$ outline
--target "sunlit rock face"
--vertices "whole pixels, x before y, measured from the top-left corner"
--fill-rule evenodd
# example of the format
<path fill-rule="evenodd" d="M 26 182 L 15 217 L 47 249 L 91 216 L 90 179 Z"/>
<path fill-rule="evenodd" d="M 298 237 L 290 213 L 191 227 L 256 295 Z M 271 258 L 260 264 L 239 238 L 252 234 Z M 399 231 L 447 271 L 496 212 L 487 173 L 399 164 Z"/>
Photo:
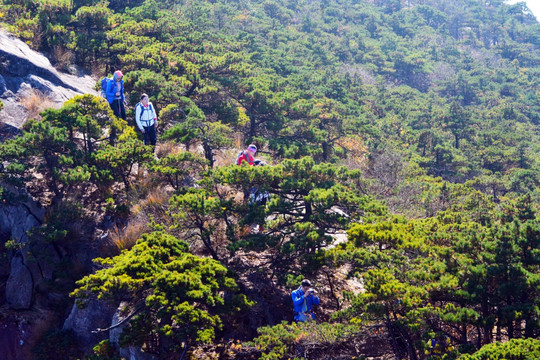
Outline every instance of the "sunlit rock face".
<path fill-rule="evenodd" d="M 0 29 L 0 100 L 4 103 L 4 108 L 0 113 L 0 123 L 19 128 L 28 117 L 28 109 L 23 100 L 30 97 L 36 92 L 52 106 L 59 106 L 67 100 L 76 95 L 87 93 L 97 94 L 93 87 L 97 80 L 74 67 L 71 74 L 60 72 L 56 70 L 45 56 L 29 48 L 27 44 Z"/>

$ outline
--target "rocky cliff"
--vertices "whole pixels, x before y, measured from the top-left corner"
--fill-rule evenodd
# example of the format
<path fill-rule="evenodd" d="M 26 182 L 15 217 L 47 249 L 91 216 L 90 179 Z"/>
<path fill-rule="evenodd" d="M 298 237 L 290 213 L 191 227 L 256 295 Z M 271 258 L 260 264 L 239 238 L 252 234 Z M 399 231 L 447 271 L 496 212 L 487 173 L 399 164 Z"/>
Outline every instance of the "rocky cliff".
<path fill-rule="evenodd" d="M 32 359 L 36 355 L 32 353 L 35 343 L 54 322 L 59 328 L 69 313 L 70 303 L 66 303 L 65 296 L 50 289 L 59 288 L 58 281 L 54 274 L 61 265 L 65 255 L 61 250 L 50 244 L 37 247 L 29 242 L 28 232 L 33 228 L 42 224 L 46 212 L 23 194 L 15 194 L 20 197 L 17 201 L 0 203 L 0 249 L 4 249 L 0 264 L 0 358 L 8 360 Z M 45 99 L 47 103 L 37 104 L 39 110 L 46 106 L 60 107 L 66 100 L 76 95 L 96 92 L 93 88 L 96 82 L 94 78 L 74 68 L 72 74 L 63 73 L 56 70 L 46 56 L 30 49 L 28 45 L 4 31 L 0 29 L 0 99 L 4 105 L 0 113 L 0 140 L 15 135 L 32 113 L 24 99 L 35 94 L 41 95 L 35 102 Z"/>
<path fill-rule="evenodd" d="M 97 81 L 89 75 L 73 67 L 73 74 L 62 73 L 56 70 L 46 56 L 30 49 L 28 45 L 0 28 L 0 99 L 4 104 L 4 108 L 0 113 L 0 133 L 14 131 L 27 119 L 28 111 L 21 103 L 21 99 L 25 98 L 33 91 L 37 90 L 49 100 L 53 106 L 59 106 L 68 99 L 78 94 L 89 93 L 97 93 L 93 88 Z"/>

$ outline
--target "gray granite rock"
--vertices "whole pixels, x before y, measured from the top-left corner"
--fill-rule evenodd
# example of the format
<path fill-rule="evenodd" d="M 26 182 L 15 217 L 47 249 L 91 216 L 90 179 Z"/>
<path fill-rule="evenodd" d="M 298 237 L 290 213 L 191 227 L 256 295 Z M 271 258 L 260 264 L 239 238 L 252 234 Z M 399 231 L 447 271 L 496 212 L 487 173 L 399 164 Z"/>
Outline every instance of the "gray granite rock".
<path fill-rule="evenodd" d="M 115 327 L 109 331 L 109 339 L 110 343 L 116 345 L 114 346 L 119 347 L 119 339 L 125 326 L 126 325 L 122 325 L 118 326 L 119 323 L 124 320 L 126 315 L 124 314 L 124 310 L 128 303 L 122 302 L 118 307 L 113 315 L 110 327 Z"/>
<path fill-rule="evenodd" d="M 10 308 L 16 310 L 26 310 L 31 307 L 32 303 L 34 284 L 33 278 L 31 272 L 24 263 L 22 255 L 19 252 L 11 261 L 11 268 L 9 277 L 6 284 L 6 301 Z"/>
<path fill-rule="evenodd" d="M 140 348 L 133 347 L 130 347 L 126 348 L 121 348 L 120 351 L 120 355 L 121 357 L 126 359 L 127 360 L 155 360 L 159 359 L 157 357 L 147 353 L 142 352 Z"/>
<path fill-rule="evenodd" d="M 119 340 L 123 330 L 127 324 L 127 322 L 121 325 L 110 330 L 109 334 L 109 340 L 112 345 L 119 349 L 120 355 L 123 358 L 127 360 L 157 360 L 157 357 L 147 353 L 145 353 L 138 347 L 131 346 L 129 347 L 123 347 L 123 348 L 119 346 Z M 125 319 L 129 314 L 126 314 L 124 310 L 127 304 L 122 302 L 116 311 L 113 316 L 111 326 L 115 326 Z"/>
<path fill-rule="evenodd" d="M 87 306 L 81 309 L 74 304 L 69 317 L 64 321 L 63 330 L 73 330 L 77 339 L 78 343 L 86 353 L 91 353 L 93 347 L 101 341 L 108 338 L 108 332 L 103 332 L 93 333 L 98 329 L 107 329 L 111 324 L 111 320 L 117 308 L 106 302 L 94 300 L 88 302 Z"/>
<path fill-rule="evenodd" d="M 60 260 L 51 245 L 47 244 L 41 249 L 34 249 L 34 253 L 38 254 L 39 258 L 32 254 L 28 243 L 29 239 L 27 232 L 33 228 L 40 225 L 44 215 L 44 211 L 30 201 L 23 201 L 18 206 L 6 205 L 0 206 L 0 232 L 8 239 L 13 240 L 16 244 L 16 249 L 8 251 L 9 276 L 5 284 L 5 300 L 11 309 L 18 310 L 25 310 L 30 308 L 35 296 L 34 291 L 36 286 L 44 277 L 48 280 L 52 279 L 55 264 Z"/>
<path fill-rule="evenodd" d="M 19 99 L 33 89 L 38 90 L 45 95 L 59 107 L 67 100 L 76 95 L 88 93 L 98 95 L 94 88 L 96 81 L 95 79 L 81 71 L 75 75 L 60 72 L 56 70 L 45 56 L 29 48 L 27 44 L 0 28 L 0 64 L 0 96 L 5 106 L 0 113 L 0 121 L 19 128 L 26 119 L 26 110 L 19 104 Z"/>

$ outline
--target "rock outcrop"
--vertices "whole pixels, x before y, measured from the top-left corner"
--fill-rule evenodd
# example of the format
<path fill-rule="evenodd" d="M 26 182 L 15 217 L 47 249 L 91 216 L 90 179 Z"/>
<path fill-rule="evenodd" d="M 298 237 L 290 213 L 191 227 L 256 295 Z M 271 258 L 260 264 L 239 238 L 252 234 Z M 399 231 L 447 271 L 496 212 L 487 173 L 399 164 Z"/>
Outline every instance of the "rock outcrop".
<path fill-rule="evenodd" d="M 28 311 L 33 305 L 35 298 L 35 291 L 36 281 L 44 280 L 40 263 L 32 259 L 29 250 L 29 240 L 27 231 L 42 223 L 45 211 L 29 200 L 20 202 L 16 205 L 0 204 L 0 230 L 2 247 L 7 240 L 11 240 L 11 246 L 6 252 L 7 257 L 3 259 L 4 264 L 0 272 L 0 278 L 3 282 L 8 277 L 6 282 L 0 286 L 4 293 L 0 298 L 0 345 L 1 353 L 0 358 L 8 360 L 30 359 L 32 355 L 31 350 L 40 334 L 35 332 L 33 328 L 42 328 L 50 322 L 50 317 L 46 311 L 36 312 Z"/>
<path fill-rule="evenodd" d="M 121 357 L 126 359 L 133 360 L 158 360 L 155 356 L 143 352 L 140 347 L 131 346 L 127 347 L 120 347 L 120 337 L 127 323 L 122 323 L 128 315 L 124 314 L 127 303 L 121 303 L 114 315 L 112 319 L 112 325 L 113 329 L 110 330 L 109 340 L 112 345 L 116 347 L 119 351 Z"/>
<path fill-rule="evenodd" d="M 28 235 L 28 231 L 42 224 L 46 211 L 30 200 L 24 201 L 18 200 L 11 203 L 0 203 L 0 248 L 5 255 L 0 268 L 0 358 L 8 360 L 32 359 L 32 347 L 46 329 L 66 315 L 67 308 L 62 310 L 60 304 L 66 301 L 57 290 L 50 291 L 53 286 L 63 286 L 54 275 L 64 255 L 53 243 L 31 244 Z M 76 95 L 88 93 L 98 95 L 94 89 L 95 79 L 74 67 L 70 75 L 56 70 L 46 56 L 30 49 L 28 45 L 0 28 L 0 100 L 4 106 L 0 113 L 0 141 L 15 136 L 28 117 L 33 116 L 44 108 L 44 104 L 40 103 L 40 99 L 45 99 L 48 107 L 59 107 L 66 101 Z M 85 311 L 74 311 L 68 319 L 66 328 L 85 327 L 78 332 L 84 344 L 83 331 L 91 332 L 99 319 L 105 321 L 102 326 L 109 326 L 115 309 L 109 310 L 91 308 Z M 37 110 L 33 114 L 28 101 L 32 97 Z M 48 313 L 55 315 L 35 316 L 33 315 Z"/>
<path fill-rule="evenodd" d="M 63 326 L 63 330 L 73 330 L 79 346 L 86 353 L 91 353 L 93 347 L 102 340 L 107 339 L 108 332 L 96 332 L 97 329 L 105 329 L 111 326 L 111 322 L 116 311 L 116 307 L 106 302 L 94 300 L 88 303 L 85 308 L 80 308 L 74 303 L 71 313 L 65 321 Z"/>
<path fill-rule="evenodd" d="M 5 288 L 5 299 L 9 307 L 14 310 L 26 310 L 30 308 L 32 304 L 35 283 L 43 278 L 43 274 L 40 264 L 32 259 L 28 246 L 28 231 L 42 223 L 44 215 L 44 210 L 38 207 L 30 201 L 26 201 L 16 205 L 6 205 L 0 206 L 0 231 L 7 238 L 12 240 L 13 249 L 9 250 L 7 259 L 10 264 L 9 278 L 7 280 Z M 43 249 L 44 252 L 49 249 Z"/>
<path fill-rule="evenodd" d="M 22 255 L 19 253 L 11 260 L 11 271 L 6 286 L 6 301 L 10 308 L 16 310 L 26 310 L 30 308 L 32 303 L 34 284 L 31 272 L 24 262 Z"/>
<path fill-rule="evenodd" d="M 33 89 L 38 90 L 49 98 L 52 103 L 59 106 L 72 97 L 79 94 L 89 93 L 96 94 L 94 87 L 96 80 L 82 72 L 75 74 L 68 74 L 57 71 L 45 56 L 29 48 L 27 44 L 4 31 L 0 29 L 0 98 L 4 104 L 4 108 L 0 113 L 0 121 L 15 128 L 19 128 L 26 119 L 27 111 L 25 107 L 21 105 L 20 100 Z"/>

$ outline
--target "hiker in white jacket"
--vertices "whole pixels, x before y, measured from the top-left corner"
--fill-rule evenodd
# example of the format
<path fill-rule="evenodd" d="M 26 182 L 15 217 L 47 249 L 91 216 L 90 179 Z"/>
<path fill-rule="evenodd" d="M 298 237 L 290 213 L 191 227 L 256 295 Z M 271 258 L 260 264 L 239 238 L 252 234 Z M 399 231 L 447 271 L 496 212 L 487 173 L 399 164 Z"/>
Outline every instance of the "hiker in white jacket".
<path fill-rule="evenodd" d="M 144 136 L 144 145 L 150 145 L 155 146 L 156 141 L 157 116 L 153 106 L 151 102 L 149 102 L 149 98 L 147 94 L 142 94 L 140 98 L 140 102 L 136 106 L 136 114 L 135 112 L 136 122 L 138 127 Z"/>

